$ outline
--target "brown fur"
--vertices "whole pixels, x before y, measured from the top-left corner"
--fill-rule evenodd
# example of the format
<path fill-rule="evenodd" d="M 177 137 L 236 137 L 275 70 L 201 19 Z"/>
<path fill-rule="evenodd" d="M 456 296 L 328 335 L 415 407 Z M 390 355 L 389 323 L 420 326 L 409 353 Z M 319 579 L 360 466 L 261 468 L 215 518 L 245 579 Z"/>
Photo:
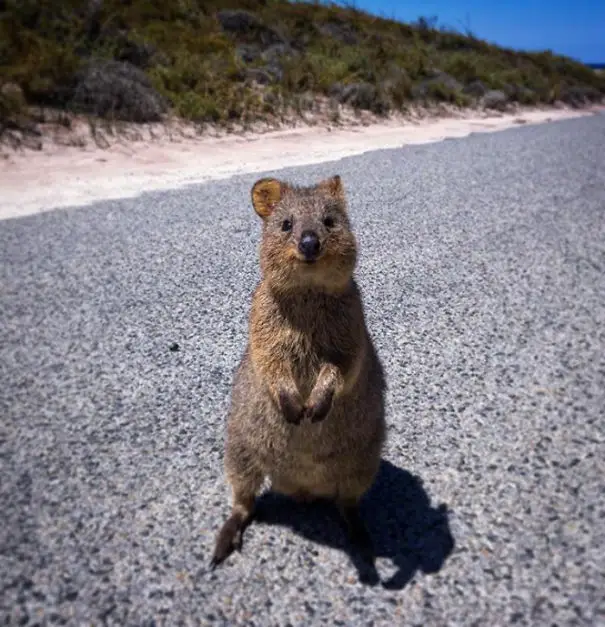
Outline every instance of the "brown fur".
<path fill-rule="evenodd" d="M 366 328 L 362 300 L 353 275 L 357 257 L 356 241 L 350 226 L 341 178 L 336 176 L 309 187 L 298 187 L 273 179 L 260 179 L 251 190 L 253 206 L 264 222 L 260 254 L 262 278 L 254 293 L 249 321 L 249 340 L 234 379 L 225 450 L 225 468 L 233 499 L 232 513 L 219 532 L 212 561 L 216 565 L 240 544 L 242 531 L 253 515 L 255 499 L 266 476 L 270 478 L 273 490 L 300 499 L 326 498 L 335 500 L 347 524 L 353 540 L 370 552 L 370 540 L 358 512 L 358 503 L 375 479 L 385 438 L 383 396 L 385 388 L 384 375 Z M 307 263 L 297 247 L 303 232 L 311 230 L 318 236 L 322 248 L 315 263 Z M 290 221 L 291 230 L 283 231 L 284 221 Z"/>

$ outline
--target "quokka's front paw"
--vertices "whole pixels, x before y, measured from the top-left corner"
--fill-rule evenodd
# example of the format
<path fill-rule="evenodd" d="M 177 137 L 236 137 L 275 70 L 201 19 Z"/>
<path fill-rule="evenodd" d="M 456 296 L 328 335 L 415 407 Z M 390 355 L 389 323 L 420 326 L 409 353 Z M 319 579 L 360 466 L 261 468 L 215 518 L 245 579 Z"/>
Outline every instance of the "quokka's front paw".
<path fill-rule="evenodd" d="M 299 397 L 282 390 L 279 394 L 279 405 L 286 421 L 297 426 L 303 420 L 304 407 Z"/>
<path fill-rule="evenodd" d="M 304 408 L 304 417 L 309 419 L 313 423 L 322 422 L 328 415 L 333 406 L 334 389 L 328 389 L 316 400 L 312 399 L 309 405 Z"/>

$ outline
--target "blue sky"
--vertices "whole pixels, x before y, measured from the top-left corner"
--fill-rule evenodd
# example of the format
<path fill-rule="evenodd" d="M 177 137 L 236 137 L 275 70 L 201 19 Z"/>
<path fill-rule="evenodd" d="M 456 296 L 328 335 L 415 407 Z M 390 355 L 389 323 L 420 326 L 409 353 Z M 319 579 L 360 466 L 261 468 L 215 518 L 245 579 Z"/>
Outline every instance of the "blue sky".
<path fill-rule="evenodd" d="M 350 4 L 377 14 L 411 22 L 421 15 L 438 17 L 439 23 L 462 29 L 468 25 L 477 36 L 492 42 L 509 47 L 529 50 L 550 48 L 555 52 L 573 57 L 584 62 L 605 62 L 605 0 L 502 0 L 348 0 Z"/>

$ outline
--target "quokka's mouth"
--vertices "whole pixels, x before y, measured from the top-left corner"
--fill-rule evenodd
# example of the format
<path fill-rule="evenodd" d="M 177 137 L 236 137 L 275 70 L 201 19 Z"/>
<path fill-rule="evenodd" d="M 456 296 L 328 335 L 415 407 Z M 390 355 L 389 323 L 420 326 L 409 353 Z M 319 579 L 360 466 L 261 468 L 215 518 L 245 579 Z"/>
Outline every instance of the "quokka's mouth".
<path fill-rule="evenodd" d="M 312 266 L 316 264 L 320 260 L 322 256 L 321 254 L 316 257 L 311 258 L 307 258 L 297 253 L 294 258 L 297 263 L 303 266 Z"/>
<path fill-rule="evenodd" d="M 311 269 L 313 266 L 320 265 L 327 253 L 326 249 L 322 248 L 314 255 L 305 255 L 300 250 L 296 249 L 291 250 L 290 255 L 290 259 L 294 264 Z"/>

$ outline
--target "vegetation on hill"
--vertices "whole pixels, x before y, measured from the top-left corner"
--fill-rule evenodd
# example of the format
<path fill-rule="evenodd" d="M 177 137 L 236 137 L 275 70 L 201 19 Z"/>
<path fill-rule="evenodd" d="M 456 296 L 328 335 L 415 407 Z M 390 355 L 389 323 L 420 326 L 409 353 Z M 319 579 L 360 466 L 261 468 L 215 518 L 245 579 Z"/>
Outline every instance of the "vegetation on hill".
<path fill-rule="evenodd" d="M 602 100 L 605 93 L 605 76 L 578 62 L 549 52 L 535 53 L 518 52 L 491 45 L 472 35 L 439 28 L 424 18 L 411 25 L 380 18 L 356 9 L 322 3 L 259 0 L 0 0 L 0 130 L 21 126 L 32 119 L 32 106 L 135 122 L 158 121 L 169 113 L 197 122 L 225 123 L 276 119 L 286 111 L 302 112 L 315 106 L 318 98 L 380 115 L 405 108 L 411 103 L 447 102 L 462 106 L 475 104 L 502 109 L 514 102 L 525 104 L 564 102 L 577 106 Z"/>

